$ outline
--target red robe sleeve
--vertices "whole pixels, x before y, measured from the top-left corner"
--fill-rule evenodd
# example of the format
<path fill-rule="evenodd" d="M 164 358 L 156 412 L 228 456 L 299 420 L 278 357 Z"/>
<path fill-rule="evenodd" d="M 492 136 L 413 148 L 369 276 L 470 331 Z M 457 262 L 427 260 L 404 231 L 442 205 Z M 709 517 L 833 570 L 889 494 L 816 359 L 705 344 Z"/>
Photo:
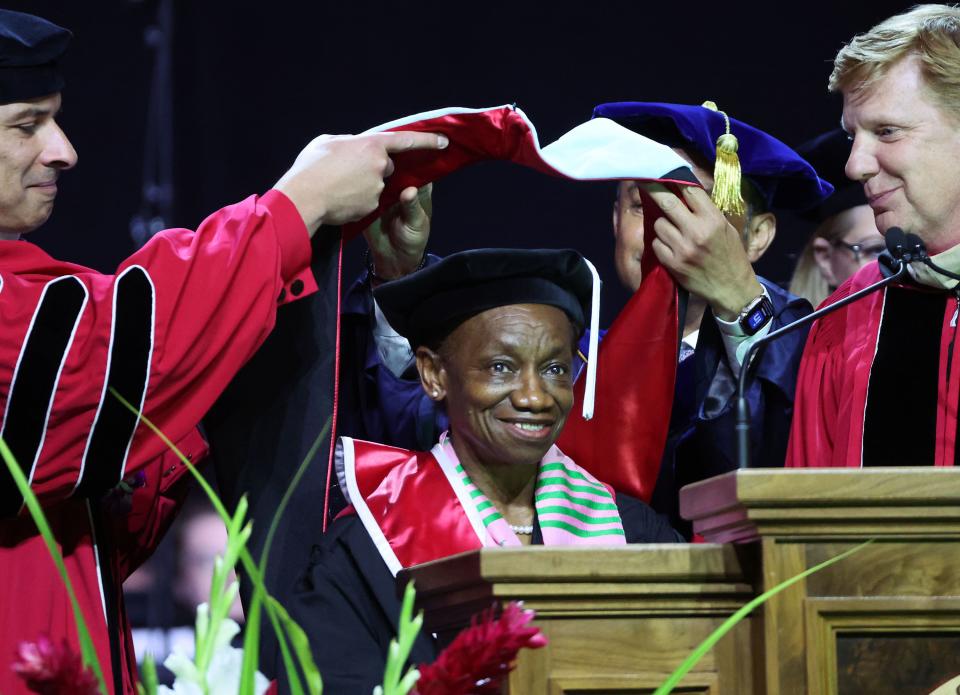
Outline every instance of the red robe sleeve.
<path fill-rule="evenodd" d="M 114 575 L 121 583 L 151 556 L 165 536 L 184 502 L 194 480 L 185 466 L 173 452 L 167 452 L 136 471 L 127 475 L 121 483 L 109 491 L 101 500 L 108 537 L 106 545 L 111 551 L 109 556 L 114 565 Z M 208 446 L 196 428 L 177 443 L 177 447 L 192 462 L 201 462 L 207 454 Z"/>
<path fill-rule="evenodd" d="M 310 269 L 310 241 L 301 217 L 290 200 L 275 190 L 214 212 L 195 232 L 179 228 L 161 232 L 110 275 L 55 261 L 27 242 L 0 242 L 0 406 L 3 417 L 1 433 L 41 501 L 48 503 L 76 494 L 99 494 L 164 451 L 165 445 L 110 395 L 108 387 L 113 387 L 177 442 L 193 429 L 236 372 L 258 348 L 274 325 L 277 306 L 317 290 Z M 22 502 L 5 467 L 0 468 L 0 513 L 15 513 Z"/>

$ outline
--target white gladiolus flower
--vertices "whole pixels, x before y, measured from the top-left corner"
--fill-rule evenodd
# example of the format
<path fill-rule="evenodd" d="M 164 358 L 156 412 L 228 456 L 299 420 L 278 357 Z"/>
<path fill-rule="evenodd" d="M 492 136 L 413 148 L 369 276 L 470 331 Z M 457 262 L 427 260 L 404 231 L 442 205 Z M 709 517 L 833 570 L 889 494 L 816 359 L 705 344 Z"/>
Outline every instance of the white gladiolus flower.
<path fill-rule="evenodd" d="M 217 629 L 214 653 L 206 674 L 206 686 L 208 695 L 236 695 L 239 688 L 243 656 L 243 649 L 231 647 L 231 639 L 240 632 L 239 624 L 228 618 L 222 621 Z M 174 652 L 164 662 L 164 666 L 176 675 L 172 689 L 162 685 L 158 691 L 158 695 L 204 695 L 202 677 L 193 661 L 184 655 Z M 254 677 L 254 695 L 263 695 L 269 685 L 269 680 L 258 671 Z M 207 604 L 201 604 L 198 608 L 198 618 L 208 612 Z"/>

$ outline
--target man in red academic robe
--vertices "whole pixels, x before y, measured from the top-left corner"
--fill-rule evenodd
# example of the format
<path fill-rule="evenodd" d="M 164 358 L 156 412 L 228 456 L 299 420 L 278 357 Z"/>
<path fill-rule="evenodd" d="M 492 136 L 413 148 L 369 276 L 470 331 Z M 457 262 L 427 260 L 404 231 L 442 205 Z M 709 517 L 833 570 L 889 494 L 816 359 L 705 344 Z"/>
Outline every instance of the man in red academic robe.
<path fill-rule="evenodd" d="M 833 313 L 813 326 L 802 360 L 788 458 L 789 466 L 956 465 L 960 348 L 956 339 L 960 301 L 958 282 L 921 264 L 910 265 L 910 278 Z M 888 20 L 852 40 L 836 57 L 829 88 L 843 95 L 843 126 L 854 142 L 846 167 L 848 177 L 861 182 L 881 233 L 897 227 L 920 236 L 936 264 L 952 273 L 960 272 L 960 179 L 955 172 L 960 158 L 960 104 L 955 84 L 960 51 L 955 39 L 960 23 L 960 9 L 944 5 L 924 5 Z M 882 278 L 880 264 L 873 262 L 840 287 L 826 302 L 834 302 Z"/>
<path fill-rule="evenodd" d="M 184 467 L 108 391 L 113 388 L 140 409 L 195 461 L 206 453 L 206 444 L 194 428 L 229 381 L 262 343 L 274 325 L 277 306 L 315 292 L 310 240 L 321 224 L 338 224 L 364 216 L 375 208 L 395 150 L 439 146 L 438 136 L 421 133 L 398 133 L 356 137 L 320 137 L 311 143 L 273 190 L 213 213 L 195 232 L 181 229 L 161 232 L 110 275 L 53 259 L 21 236 L 42 225 L 52 212 L 59 174 L 75 165 L 78 156 L 56 121 L 63 83 L 57 64 L 70 39 L 70 32 L 37 17 L 0 9 L 0 434 L 45 510 L 90 632 L 110 693 L 133 693 L 136 666 L 122 601 L 121 582 L 156 547 L 182 497 Z M 8 469 L 0 464 L 0 691 L 8 695 L 26 690 L 11 669 L 18 643 L 46 636 L 80 651 L 69 598 Z"/>

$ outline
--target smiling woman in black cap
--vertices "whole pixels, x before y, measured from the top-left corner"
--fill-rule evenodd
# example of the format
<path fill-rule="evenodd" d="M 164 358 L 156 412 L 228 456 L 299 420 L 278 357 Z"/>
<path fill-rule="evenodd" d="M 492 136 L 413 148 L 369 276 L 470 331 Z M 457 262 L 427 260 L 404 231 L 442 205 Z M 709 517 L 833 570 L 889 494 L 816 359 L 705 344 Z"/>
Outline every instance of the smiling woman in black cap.
<path fill-rule="evenodd" d="M 376 300 L 392 326 L 414 346 L 423 391 L 446 409 L 451 426 L 430 452 L 415 452 L 342 437 L 338 443 L 337 475 L 349 505 L 319 542 L 295 593 L 294 615 L 309 634 L 327 693 L 369 692 L 379 681 L 400 608 L 393 578 L 403 568 L 478 548 L 527 544 L 572 545 L 680 541 L 681 537 L 641 501 L 618 494 L 567 457 L 554 444 L 573 406 L 572 356 L 590 311 L 593 276 L 588 263 L 574 251 L 522 250 L 475 250 L 452 255 L 437 264 L 375 289 Z M 422 635 L 411 658 L 420 664 L 433 659 L 433 643 Z"/>

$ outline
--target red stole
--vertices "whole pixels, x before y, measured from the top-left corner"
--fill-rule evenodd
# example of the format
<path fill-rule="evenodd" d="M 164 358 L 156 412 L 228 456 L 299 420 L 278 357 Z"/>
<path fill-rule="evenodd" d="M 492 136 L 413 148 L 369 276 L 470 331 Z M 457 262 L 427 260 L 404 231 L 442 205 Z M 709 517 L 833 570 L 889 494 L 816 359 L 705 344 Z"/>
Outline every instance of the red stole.
<path fill-rule="evenodd" d="M 411 451 L 341 436 L 339 441 L 337 473 L 346 496 L 384 561 L 395 576 L 402 568 L 484 547 L 496 546 L 498 537 L 502 546 L 506 541 L 494 530 L 499 523 L 507 530 L 506 522 L 499 518 L 487 527 L 471 493 L 476 487 L 464 484 L 455 455 L 448 454 L 442 442 L 428 452 Z M 574 503 L 546 502 L 544 535 L 547 543 L 563 545 L 615 545 L 624 543 L 622 528 L 615 537 L 593 533 L 579 539 L 576 533 L 556 530 L 557 505 L 596 516 L 619 516 L 613 511 L 590 512 Z M 554 446 L 543 461 L 566 461 L 567 470 L 577 475 L 586 473 Z M 547 478 L 540 489 L 554 491 L 560 486 L 554 476 L 563 476 L 553 468 L 547 468 Z M 602 519 L 592 529 L 610 528 L 609 519 Z M 587 483 L 596 485 L 600 482 L 586 477 Z M 579 498 L 590 497 L 589 493 L 579 492 Z M 615 497 L 609 489 L 611 503 Z"/>
<path fill-rule="evenodd" d="M 619 490 L 649 502 L 657 480 L 669 427 L 675 384 L 679 344 L 678 296 L 675 283 L 653 254 L 654 222 L 663 214 L 641 187 L 645 219 L 641 285 L 615 320 L 600 344 L 594 417 L 589 421 L 583 419 L 578 408 L 571 412 L 558 441 L 560 448 L 595 476 Z M 575 386 L 577 403 L 583 399 L 584 379 L 580 378 Z M 679 187 L 672 184 L 668 188 L 680 196 Z"/>
<path fill-rule="evenodd" d="M 481 539 L 485 532 L 481 521 L 469 501 L 460 499 L 455 492 L 460 488 L 447 477 L 455 472 L 445 470 L 431 452 L 413 451 L 342 437 L 342 466 L 337 469 L 349 500 L 391 572 L 395 575 L 403 568 L 483 547 Z"/>

